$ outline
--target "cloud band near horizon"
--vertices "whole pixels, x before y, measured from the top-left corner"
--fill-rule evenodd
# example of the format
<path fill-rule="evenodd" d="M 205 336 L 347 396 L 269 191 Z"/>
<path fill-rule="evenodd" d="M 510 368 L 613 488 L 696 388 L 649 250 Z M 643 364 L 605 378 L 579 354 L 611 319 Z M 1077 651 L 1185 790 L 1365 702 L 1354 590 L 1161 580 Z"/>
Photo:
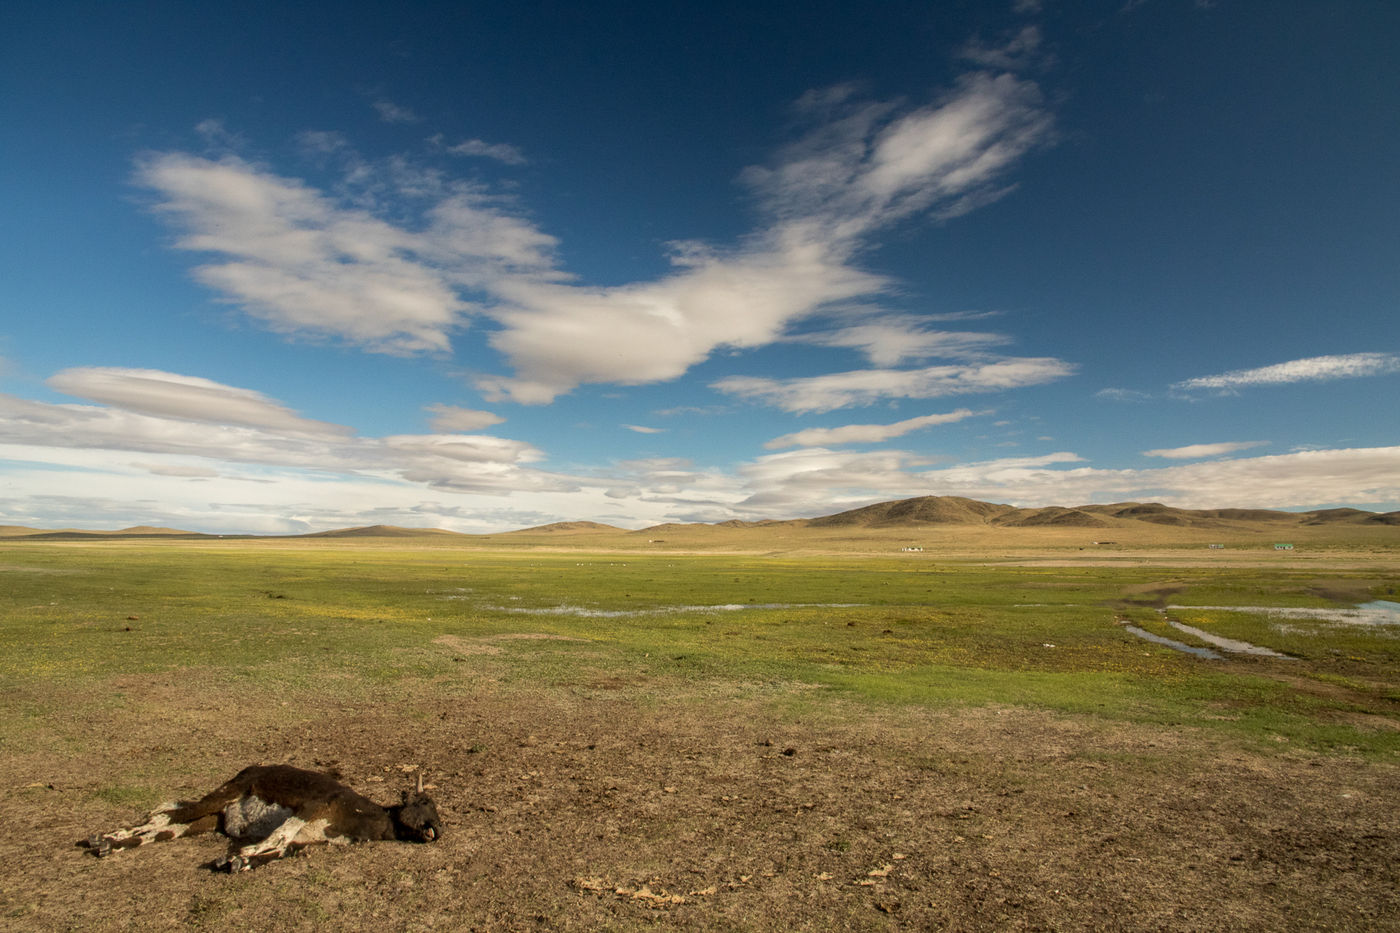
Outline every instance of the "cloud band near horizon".
<path fill-rule="evenodd" d="M 103 404 L 49 404 L 0 395 L 0 455 L 33 469 L 11 468 L 1 508 L 10 519 L 41 514 L 56 493 L 56 475 L 78 471 L 89 494 L 128 501 L 124 515 L 145 509 L 137 524 L 177 524 L 199 514 L 198 502 L 242 502 L 226 521 L 249 521 L 250 497 L 273 503 L 291 531 L 310 514 L 333 524 L 371 524 L 388 509 L 418 516 L 427 525 L 481 529 L 482 515 L 546 515 L 635 526 L 670 521 L 717 521 L 729 518 L 789 518 L 810 515 L 816 502 L 828 511 L 885 499 L 931 494 L 963 496 L 1028 506 L 1082 504 L 1147 498 L 1187 508 L 1242 507 L 1291 508 L 1400 501 L 1400 447 L 1317 450 L 1141 469 L 1096 467 L 1070 451 L 937 466 L 929 456 L 898 450 L 842 450 L 810 445 L 737 463 L 726 469 L 698 469 L 683 460 L 620 462 L 592 473 L 567 475 L 547 469 L 549 453 L 525 442 L 490 435 L 438 434 L 361 437 L 349 429 L 303 419 L 285 406 L 257 393 L 188 376 L 144 370 L 73 370 L 56 375 L 55 383 L 103 399 Z M 979 414 L 963 410 L 874 427 L 888 439 L 899 432 Z M 253 530 L 211 520 L 198 530 L 232 532 Z M 194 407 L 179 401 L 193 385 L 202 393 Z M 514 509 L 498 503 L 514 495 L 531 503 Z M 263 513 L 255 527 L 268 531 L 272 519 Z"/>

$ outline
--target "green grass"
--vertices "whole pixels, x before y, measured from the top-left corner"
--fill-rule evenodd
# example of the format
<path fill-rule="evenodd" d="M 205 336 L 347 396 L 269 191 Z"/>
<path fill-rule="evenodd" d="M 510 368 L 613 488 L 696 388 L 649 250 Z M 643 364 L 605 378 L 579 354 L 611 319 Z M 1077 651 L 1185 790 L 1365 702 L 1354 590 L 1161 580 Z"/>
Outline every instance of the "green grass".
<path fill-rule="evenodd" d="M 29 544 L 0 547 L 0 687 L 9 701 L 0 715 L 0 740 L 20 741 L 40 727 L 81 748 L 81 716 L 67 730 L 50 715 L 57 694 L 82 696 L 91 707 L 127 702 L 117 682 L 172 673 L 222 687 L 249 688 L 295 707 L 299 695 L 338 696 L 348 703 L 392 693 L 397 685 L 431 683 L 444 692 L 478 689 L 485 675 L 504 688 L 529 684 L 585 692 L 608 682 L 668 697 L 799 687 L 800 703 L 835 696 L 862 703 L 930 706 L 1028 706 L 1067 714 L 1210 729 L 1246 741 L 1391 755 L 1399 748 L 1393 732 L 1360 730 L 1336 722 L 1348 704 L 1303 695 L 1276 681 L 1229 671 L 1136 639 L 1114 623 L 1117 616 L 1181 641 L 1193 640 L 1163 625 L 1154 609 L 1123 602 L 1131 587 L 1165 580 L 1183 588 L 1172 602 L 1231 605 L 1321 605 L 1303 571 L 1129 567 L 1000 567 L 856 557 L 784 558 L 314 547 L 133 545 L 67 547 Z M 1396 695 L 1400 638 L 1336 625 L 1290 633 L 1248 613 L 1176 613 L 1189 624 L 1296 654 L 1301 675 L 1367 685 L 1378 698 Z M 443 636 L 491 650 L 466 656 L 432 641 Z M 519 633 L 560 636 L 560 640 L 502 638 Z"/>

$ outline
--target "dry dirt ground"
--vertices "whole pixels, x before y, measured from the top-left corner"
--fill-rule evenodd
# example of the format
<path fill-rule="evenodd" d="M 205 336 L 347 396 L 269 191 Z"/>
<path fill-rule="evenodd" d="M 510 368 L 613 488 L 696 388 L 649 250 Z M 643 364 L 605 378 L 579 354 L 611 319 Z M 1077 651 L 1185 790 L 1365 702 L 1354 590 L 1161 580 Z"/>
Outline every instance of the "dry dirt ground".
<path fill-rule="evenodd" d="M 239 696 L 165 675 L 122 682 L 130 708 L 161 709 L 161 718 L 97 711 L 74 718 L 101 756 L 76 761 L 57 744 L 5 749 L 0 768 L 0 928 L 21 930 L 205 928 L 219 930 L 403 929 L 1082 930 L 1400 930 L 1400 776 L 1396 767 L 1281 748 L 1277 754 L 1240 752 L 1189 728 L 1131 726 L 1011 708 L 935 712 L 802 702 L 800 689 L 768 684 L 730 695 L 658 697 L 656 688 L 613 682 L 521 690 L 488 683 L 447 697 L 427 683 L 384 704 L 296 697 L 270 708 L 241 708 Z M 257 760 L 337 768 L 355 789 L 387 803 L 421 766 L 439 802 L 448 832 L 436 845 L 385 843 L 316 849 L 235 877 L 200 868 L 226 850 L 218 837 L 176 840 L 96 860 L 74 844 L 90 832 L 129 823 L 163 799 L 197 796 Z M 119 806 L 94 795 L 128 770 L 168 784 L 149 799 Z"/>

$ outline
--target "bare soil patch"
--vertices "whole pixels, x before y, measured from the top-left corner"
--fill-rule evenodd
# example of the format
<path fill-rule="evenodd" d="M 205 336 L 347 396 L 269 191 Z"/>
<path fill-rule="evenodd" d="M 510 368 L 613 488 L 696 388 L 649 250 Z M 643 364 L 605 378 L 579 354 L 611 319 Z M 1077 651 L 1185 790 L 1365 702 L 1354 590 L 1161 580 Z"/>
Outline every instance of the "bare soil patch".
<path fill-rule="evenodd" d="M 441 635 L 433 639 L 434 644 L 445 646 L 458 655 L 499 655 L 502 650 L 498 643 L 504 641 L 554 641 L 577 642 L 582 640 L 567 636 L 550 633 L 525 632 L 523 633 L 507 633 L 479 638 L 469 638 L 448 634 Z"/>
<path fill-rule="evenodd" d="M 501 654 L 502 649 L 498 646 L 490 644 L 480 639 L 470 639 L 445 633 L 433 639 L 434 644 L 445 646 L 450 649 L 457 655 Z"/>
<path fill-rule="evenodd" d="M 508 690 L 488 680 L 486 667 L 475 691 L 424 684 L 348 708 L 339 700 L 297 697 L 286 706 L 240 711 L 238 695 L 207 685 L 127 682 L 134 699 L 159 703 L 162 717 L 133 719 L 96 707 L 80 717 L 100 755 L 75 761 L 59 740 L 6 749 L 0 761 L 0 927 L 11 929 L 564 929 L 825 930 L 829 929 L 1074 930 L 1398 929 L 1400 921 L 1400 776 L 1395 765 L 1296 752 L 1255 753 L 1223 748 L 1190 728 L 1131 726 L 1011 708 L 935 712 L 822 704 L 818 713 L 781 687 L 711 696 L 663 696 L 622 686 Z M 442 842 L 426 846 L 386 843 L 318 850 L 238 876 L 216 875 L 197 867 L 225 851 L 216 838 L 178 840 L 96 861 L 73 844 L 94 830 L 113 828 L 169 797 L 197 795 L 257 760 L 338 769 L 355 789 L 388 802 L 413 767 L 424 769 L 448 828 Z M 98 793 L 114 783 L 159 784 L 139 803 L 110 803 Z"/>

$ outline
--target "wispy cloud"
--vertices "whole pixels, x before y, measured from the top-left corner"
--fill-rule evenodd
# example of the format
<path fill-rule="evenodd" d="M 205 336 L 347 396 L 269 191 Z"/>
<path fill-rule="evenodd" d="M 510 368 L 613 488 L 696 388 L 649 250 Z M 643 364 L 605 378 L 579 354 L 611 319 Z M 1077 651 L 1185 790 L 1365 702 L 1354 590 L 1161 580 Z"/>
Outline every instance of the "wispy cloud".
<path fill-rule="evenodd" d="M 1039 28 L 1033 24 L 1025 27 L 999 45 L 989 44 L 977 39 L 970 41 L 960 50 L 959 57 L 985 67 L 1014 71 L 1037 65 L 1044 56 L 1041 50 L 1042 36 Z"/>
<path fill-rule="evenodd" d="M 381 94 L 370 95 L 370 104 L 383 122 L 394 124 L 411 124 L 419 122 L 421 118 L 411 109 L 398 105 Z"/>
<path fill-rule="evenodd" d="M 1074 374 L 1075 365 L 1053 358 L 1008 358 L 980 364 L 939 366 L 911 370 L 873 369 L 783 380 L 764 377 L 732 376 L 713 383 L 712 387 L 723 392 L 766 403 L 793 413 L 822 412 L 848 407 L 868 405 L 884 399 L 921 399 L 1006 390 L 1047 383 Z"/>
<path fill-rule="evenodd" d="M 1149 393 L 1137 390 L 1118 388 L 1105 388 L 1096 392 L 1095 397 L 1114 401 L 1129 402 L 1139 402 L 1151 400 L 1153 396 Z"/>
<path fill-rule="evenodd" d="M 444 146 L 444 151 L 451 155 L 489 158 L 510 165 L 526 165 L 528 160 L 519 148 L 505 143 L 488 143 L 479 139 L 471 139 L 449 146 Z"/>
<path fill-rule="evenodd" d="M 959 409 L 950 413 L 934 414 L 904 420 L 890 424 L 860 424 L 829 428 L 811 428 L 781 436 L 764 444 L 766 449 L 779 449 L 796 446 L 801 447 L 834 446 L 859 443 L 881 443 L 930 426 L 953 423 L 971 417 L 992 414 L 990 410 L 978 411 Z"/>
<path fill-rule="evenodd" d="M 928 327 L 928 319 L 907 315 L 877 315 L 862 322 L 795 336 L 790 339 L 796 342 L 825 346 L 857 349 L 864 353 L 874 366 L 893 367 L 904 363 L 937 357 L 958 359 L 987 354 L 992 348 L 1008 344 L 1011 338 L 998 333 L 936 330 Z"/>
<path fill-rule="evenodd" d="M 1353 354 L 1321 356 L 1296 360 L 1253 369 L 1232 371 L 1217 375 L 1198 377 L 1175 383 L 1171 389 L 1182 391 L 1205 389 L 1229 390 L 1241 387 L 1321 381 L 1388 374 L 1400 371 L 1400 355 L 1389 353 L 1366 352 Z"/>
<path fill-rule="evenodd" d="M 641 434 L 650 435 L 664 433 L 666 429 L 638 425 L 628 424 L 624 424 L 621 426 L 630 431 Z"/>
<path fill-rule="evenodd" d="M 1142 456 L 1172 459 L 1196 459 L 1216 457 L 1244 450 L 1268 445 L 1268 441 L 1247 441 L 1189 445 L 1176 448 L 1147 450 L 1142 452 Z"/>
<path fill-rule="evenodd" d="M 430 425 L 433 430 L 440 433 L 475 431 L 503 423 L 505 419 L 491 412 L 468 409 L 442 404 L 432 404 L 424 409 L 433 415 Z"/>
<path fill-rule="evenodd" d="M 951 91 L 933 104 L 900 114 L 891 103 L 861 100 L 849 85 L 809 93 L 797 103 L 798 114 L 809 121 L 810 129 L 795 142 L 781 150 L 775 163 L 746 169 L 745 178 L 776 217 L 816 237 L 849 241 L 897 220 L 927 211 L 938 217 L 956 216 L 971 204 L 984 204 L 1007 192 L 1001 177 L 1016 161 L 1051 138 L 1052 121 L 1036 84 L 1009 75 L 980 71 L 962 76 Z"/>
<path fill-rule="evenodd" d="M 691 406 L 690 405 L 657 410 L 653 413 L 659 417 L 674 417 L 686 415 L 690 415 L 706 417 L 724 414 L 729 410 L 726 406 L 719 405 L 709 406 Z"/>

